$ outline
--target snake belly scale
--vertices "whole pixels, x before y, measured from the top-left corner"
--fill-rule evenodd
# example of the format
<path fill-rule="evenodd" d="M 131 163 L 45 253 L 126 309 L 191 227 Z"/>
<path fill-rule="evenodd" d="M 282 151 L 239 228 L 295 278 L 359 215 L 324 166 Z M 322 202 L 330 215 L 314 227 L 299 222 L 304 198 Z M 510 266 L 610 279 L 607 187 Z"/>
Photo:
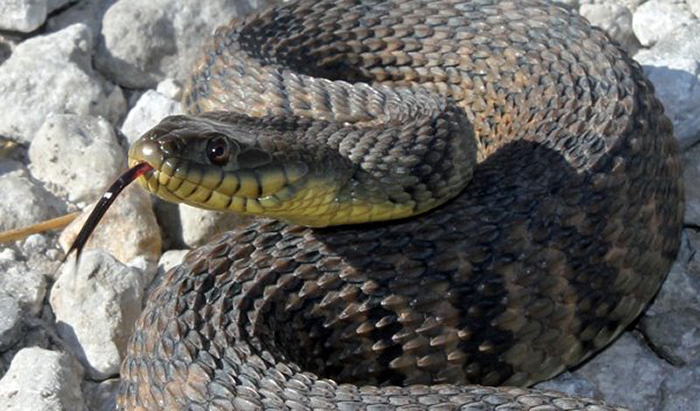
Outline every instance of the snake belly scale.
<path fill-rule="evenodd" d="M 132 147 L 130 162 L 148 161 L 155 170 L 140 178 L 142 184 L 166 199 L 278 218 L 220 235 L 169 272 L 149 300 L 128 347 L 118 399 L 119 409 L 467 410 L 609 409 L 606 405 L 562 395 L 487 385 L 527 386 L 576 365 L 607 344 L 637 316 L 660 287 L 678 248 L 683 210 L 681 170 L 671 126 L 640 67 L 603 34 L 571 10 L 542 1 L 447 0 L 441 1 L 320 0 L 285 3 L 218 29 L 193 70 L 184 101 L 188 115 L 166 118 Z"/>

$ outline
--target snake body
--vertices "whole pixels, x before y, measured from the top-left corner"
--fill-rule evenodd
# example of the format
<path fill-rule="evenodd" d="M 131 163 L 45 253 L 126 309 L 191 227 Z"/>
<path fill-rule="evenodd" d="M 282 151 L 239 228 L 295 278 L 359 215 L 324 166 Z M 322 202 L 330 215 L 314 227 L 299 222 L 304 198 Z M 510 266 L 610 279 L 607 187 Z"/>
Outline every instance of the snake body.
<path fill-rule="evenodd" d="M 640 67 L 603 34 L 571 10 L 542 1 L 447 0 L 441 1 L 320 0 L 285 3 L 218 30 L 194 69 L 185 99 L 189 115 L 166 118 L 132 148 L 132 161 L 152 161 L 156 170 L 141 182 L 161 196 L 213 208 L 226 207 L 265 215 L 266 200 L 275 211 L 270 215 L 317 228 L 267 220 L 218 236 L 168 273 L 150 299 L 128 347 L 118 401 L 120 409 L 469 410 L 610 409 L 606 405 L 556 394 L 485 385 L 527 386 L 576 365 L 609 342 L 636 317 L 658 289 L 678 248 L 683 207 L 680 165 L 670 123 Z M 235 150 L 235 195 L 217 199 L 231 180 L 215 168 L 220 152 L 213 148 L 214 160 L 193 152 L 223 137 Z M 343 212 L 345 202 L 357 202 L 359 208 Z M 289 208 L 279 203 L 300 193 Z M 343 180 L 331 189 L 324 178 Z"/>

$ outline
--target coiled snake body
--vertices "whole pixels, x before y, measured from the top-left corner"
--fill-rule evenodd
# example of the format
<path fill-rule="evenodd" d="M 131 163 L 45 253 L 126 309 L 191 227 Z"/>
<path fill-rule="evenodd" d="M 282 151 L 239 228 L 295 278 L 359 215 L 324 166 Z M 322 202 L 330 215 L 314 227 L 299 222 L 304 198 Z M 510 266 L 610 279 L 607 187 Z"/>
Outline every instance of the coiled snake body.
<path fill-rule="evenodd" d="M 166 118 L 131 149 L 131 162 L 148 161 L 155 169 L 141 181 L 159 196 L 202 206 L 270 216 L 316 228 L 267 220 L 220 236 L 189 254 L 184 263 L 169 272 L 150 300 L 129 345 L 118 402 L 121 409 L 403 409 L 593 409 L 593 402 L 511 388 L 488 388 L 464 384 L 527 386 L 575 365 L 605 345 L 638 315 L 660 286 L 678 247 L 683 207 L 680 166 L 670 124 L 639 66 L 598 30 L 570 10 L 541 1 L 448 0 L 440 1 L 321 0 L 283 4 L 218 30 L 192 75 L 185 100 L 190 115 Z"/>

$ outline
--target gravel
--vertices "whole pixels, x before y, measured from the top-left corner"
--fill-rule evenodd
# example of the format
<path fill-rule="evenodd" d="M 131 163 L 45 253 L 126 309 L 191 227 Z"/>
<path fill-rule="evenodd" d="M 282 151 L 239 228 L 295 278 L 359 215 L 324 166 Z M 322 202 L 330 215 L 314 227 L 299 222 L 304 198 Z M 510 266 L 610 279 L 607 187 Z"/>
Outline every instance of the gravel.
<path fill-rule="evenodd" d="M 27 225 L 92 204 L 125 165 L 126 145 L 167 115 L 180 113 L 179 101 L 189 68 L 202 42 L 214 28 L 271 0 L 215 0 L 197 3 L 186 0 L 81 0 L 15 0 L 0 2 L 0 188 L 0 231 Z M 118 370 L 126 342 L 145 298 L 167 269 L 182 259 L 187 247 L 196 246 L 216 232 L 245 223 L 244 219 L 154 201 L 141 190 L 129 188 L 116 202 L 86 248 L 79 271 L 58 270 L 60 256 L 56 233 L 37 234 L 17 243 L 0 245 L 0 409 L 113 410 Z M 562 0 L 605 30 L 642 65 L 672 121 L 684 156 L 687 209 L 682 249 L 659 295 L 640 320 L 609 347 L 579 368 L 537 386 L 609 400 L 638 410 L 689 411 L 700 408 L 700 206 L 700 0 Z M 84 220 L 85 214 L 60 236 L 64 251 Z"/>

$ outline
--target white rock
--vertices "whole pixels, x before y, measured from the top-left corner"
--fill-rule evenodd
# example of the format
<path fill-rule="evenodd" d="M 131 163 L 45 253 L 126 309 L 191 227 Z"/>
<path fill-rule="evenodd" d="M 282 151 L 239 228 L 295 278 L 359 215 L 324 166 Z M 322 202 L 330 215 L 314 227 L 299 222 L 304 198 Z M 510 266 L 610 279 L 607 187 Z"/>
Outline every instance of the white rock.
<path fill-rule="evenodd" d="M 700 19 L 700 0 L 686 0 L 687 3 L 690 10 L 696 18 Z"/>
<path fill-rule="evenodd" d="M 69 7 L 61 12 L 49 18 L 46 25 L 47 32 L 56 32 L 74 24 L 81 23 L 87 25 L 95 39 L 99 37 L 101 30 L 103 17 L 108 8 L 118 0 L 81 0 L 74 3 Z"/>
<path fill-rule="evenodd" d="M 590 21 L 594 25 L 606 31 L 610 37 L 619 43 L 628 53 L 633 54 L 639 49 L 640 45 L 632 29 L 632 12 L 626 7 L 618 4 L 608 3 L 600 4 L 585 4 L 580 7 L 580 13 Z"/>
<path fill-rule="evenodd" d="M 164 273 L 168 271 L 173 267 L 177 265 L 181 264 L 187 254 L 191 250 L 167 250 L 161 257 L 158 263 L 158 274 Z"/>
<path fill-rule="evenodd" d="M 100 71 L 116 83 L 129 88 L 143 88 L 152 87 L 166 77 L 184 81 L 204 41 L 215 28 L 249 12 L 252 8 L 249 1 L 212 0 L 205 2 L 193 2 L 189 0 L 152 0 L 147 2 L 140 0 L 122 0 L 110 7 L 104 17 L 102 31 L 103 40 L 98 46 L 95 62 Z M 256 1 L 254 6 L 258 6 L 269 1 Z"/>
<path fill-rule="evenodd" d="M 81 203 L 95 200 L 119 175 L 126 166 L 126 149 L 119 144 L 117 137 L 111 124 L 102 118 L 69 114 L 50 115 L 37 133 L 29 148 L 30 168 L 33 176 L 51 187 L 56 187 L 59 194 L 65 194 L 70 202 Z"/>
<path fill-rule="evenodd" d="M 47 0 L 3 0 L 0 4 L 0 29 L 14 31 L 26 32 L 27 33 L 33 31 L 41 26 L 45 22 L 48 11 Z"/>
<path fill-rule="evenodd" d="M 19 261 L 2 263 L 5 267 L 0 274 L 0 296 L 8 296 L 14 299 L 18 302 L 20 309 L 29 315 L 36 316 L 40 313 L 47 288 L 47 281 L 43 274 L 29 268 L 25 262 Z"/>
<path fill-rule="evenodd" d="M 143 189 L 134 183 L 123 191 L 108 210 L 85 246 L 85 250 L 94 249 L 101 249 L 107 251 L 122 263 L 127 264 L 141 255 L 154 263 L 158 261 L 161 251 L 161 239 L 159 227 L 152 209 L 149 194 Z M 89 207 L 60 234 L 59 243 L 63 249 L 67 251 L 85 222 L 94 205 Z"/>
<path fill-rule="evenodd" d="M 14 298 L 6 296 L 0 296 L 0 352 L 4 351 L 13 346 L 20 336 L 22 319 L 18 302 Z"/>
<path fill-rule="evenodd" d="M 175 101 L 180 101 L 182 97 L 183 87 L 177 80 L 167 78 L 158 84 L 156 91 Z"/>
<path fill-rule="evenodd" d="M 173 99 L 157 91 L 151 90 L 147 90 L 139 99 L 136 104 L 129 112 L 122 126 L 121 131 L 127 138 L 131 145 L 142 135 L 160 122 L 164 118 L 168 116 L 182 113 L 180 102 Z"/>
<path fill-rule="evenodd" d="M 655 86 L 656 94 L 663 103 L 667 114 L 674 124 L 674 134 L 678 139 L 682 148 L 688 148 L 700 140 L 700 22 L 689 26 L 683 26 L 673 32 L 657 43 L 652 49 L 641 51 L 634 58 L 644 66 L 644 71 Z"/>
<path fill-rule="evenodd" d="M 0 181 L 0 218 L 0 231 L 8 230 L 33 224 L 62 214 L 65 209 L 64 204 L 52 194 L 27 177 L 27 173 L 20 169 L 18 171 L 2 174 Z"/>
<path fill-rule="evenodd" d="M 85 409 L 80 386 L 83 375 L 81 367 L 70 355 L 35 347 L 20 350 L 13 359 L 9 369 L 0 382 L 0 410 L 64 411 L 81 411 Z"/>
<path fill-rule="evenodd" d="M 99 251 L 88 251 L 82 255 L 76 273 L 73 259 L 62 267 L 60 276 L 52 290 L 50 303 L 55 313 L 58 332 L 84 367 L 88 376 L 94 380 L 103 380 L 118 374 L 121 361 L 125 357 L 127 341 L 133 332 L 136 321 L 141 312 L 143 292 L 146 282 L 141 273 L 120 263 L 109 254 Z"/>
<path fill-rule="evenodd" d="M 633 14 L 633 26 L 635 34 L 643 46 L 648 46 L 652 45 L 669 34 L 675 29 L 681 26 L 693 23 L 694 18 L 686 4 L 679 2 L 674 2 L 666 0 L 650 0 L 640 5 Z"/>
<path fill-rule="evenodd" d="M 99 78 L 91 68 L 92 38 L 88 28 L 80 23 L 53 34 L 31 38 L 18 45 L 12 55 L 0 67 L 0 107 L 4 107 L 0 114 L 0 135 L 11 137 L 21 142 L 30 142 L 46 118 L 51 113 L 72 113 L 82 115 L 102 116 L 115 123 L 125 112 L 126 104 L 123 94 L 119 88 Z"/>
<path fill-rule="evenodd" d="M 179 204 L 180 217 L 180 221 L 182 229 L 182 239 L 188 247 L 195 247 L 200 246 L 207 242 L 217 234 L 247 225 L 253 220 L 253 217 L 238 214 L 205 210 L 189 206 L 185 204 Z"/>

